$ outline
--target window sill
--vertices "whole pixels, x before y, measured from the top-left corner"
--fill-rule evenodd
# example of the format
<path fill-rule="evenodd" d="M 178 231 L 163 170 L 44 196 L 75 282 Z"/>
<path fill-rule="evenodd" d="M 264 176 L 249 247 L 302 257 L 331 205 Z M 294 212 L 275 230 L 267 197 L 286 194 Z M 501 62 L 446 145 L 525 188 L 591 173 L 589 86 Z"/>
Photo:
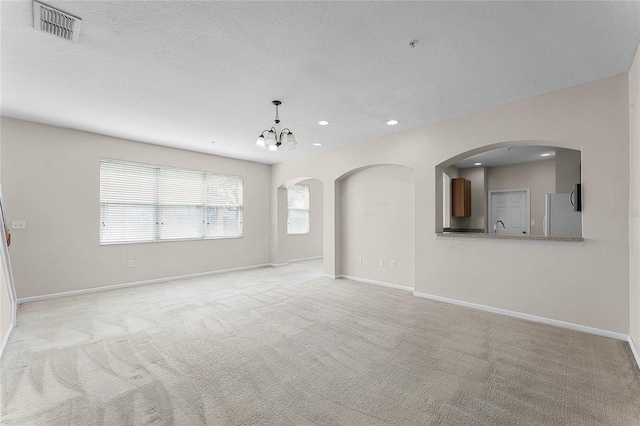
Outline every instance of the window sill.
<path fill-rule="evenodd" d="M 213 237 L 199 238 L 188 238 L 166 239 L 159 240 L 139 241 L 128 241 L 106 242 L 99 242 L 99 246 L 121 245 L 128 244 L 147 244 L 166 243 L 175 242 L 198 241 L 210 241 L 223 240 L 242 239 L 243 235 L 238 236 Z"/>

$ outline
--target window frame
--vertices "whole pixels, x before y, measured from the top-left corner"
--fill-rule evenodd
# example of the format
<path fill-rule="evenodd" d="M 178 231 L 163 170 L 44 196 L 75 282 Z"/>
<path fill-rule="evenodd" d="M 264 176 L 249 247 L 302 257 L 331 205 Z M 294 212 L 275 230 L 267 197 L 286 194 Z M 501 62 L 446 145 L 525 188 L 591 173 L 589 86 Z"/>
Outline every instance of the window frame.
<path fill-rule="evenodd" d="M 244 230 L 244 177 L 240 175 L 170 166 L 104 157 L 100 157 L 99 182 L 100 186 L 99 195 L 99 233 L 98 238 L 100 246 L 123 244 L 161 243 L 165 242 L 231 239 L 243 238 Z M 154 175 L 153 190 L 153 201 L 145 203 L 134 200 L 130 202 L 111 202 L 103 199 L 103 171 L 103 165 L 108 163 L 150 169 Z M 105 226 L 105 209 L 109 206 L 122 205 L 124 210 L 129 206 L 133 207 L 137 206 L 142 209 L 152 207 L 153 214 L 151 238 L 140 238 L 133 240 L 103 238 L 103 230 Z M 170 193 L 161 191 L 161 175 L 163 171 L 176 172 L 194 176 L 201 175 L 201 189 L 202 197 L 199 203 L 176 203 L 161 199 Z M 162 214 L 168 214 L 170 207 L 183 207 L 199 209 L 202 217 L 202 225 L 198 230 L 200 236 L 190 237 L 162 238 Z M 220 176 L 236 180 L 238 194 L 237 199 L 238 204 L 234 205 L 221 204 L 213 204 L 207 201 L 207 183 L 214 176 Z M 237 234 L 229 235 L 211 235 L 208 220 L 209 210 L 224 211 L 228 209 L 237 211 Z M 222 187 L 213 187 L 218 190 Z"/>
<path fill-rule="evenodd" d="M 310 212 L 311 208 L 311 196 L 310 185 L 306 184 L 297 184 L 291 186 L 287 188 L 287 236 L 293 236 L 310 235 L 311 231 L 311 216 Z M 307 197 L 307 201 L 308 207 L 305 209 L 293 208 L 289 207 L 289 190 L 294 187 L 302 187 L 306 188 Z M 290 213 L 292 210 L 306 212 L 306 232 L 291 232 L 290 227 Z"/>

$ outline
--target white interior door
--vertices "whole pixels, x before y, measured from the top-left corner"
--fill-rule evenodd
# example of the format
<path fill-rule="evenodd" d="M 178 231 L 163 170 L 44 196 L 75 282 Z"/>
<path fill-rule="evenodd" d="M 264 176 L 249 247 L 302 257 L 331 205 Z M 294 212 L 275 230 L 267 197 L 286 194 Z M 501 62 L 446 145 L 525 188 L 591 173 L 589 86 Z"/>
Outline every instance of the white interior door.
<path fill-rule="evenodd" d="M 9 300 L 11 308 L 9 333 L 14 328 L 16 324 L 17 304 L 17 300 L 13 278 L 9 253 L 8 248 L 8 243 L 6 237 L 5 230 L 9 228 L 6 219 L 5 209 L 1 186 L 0 189 L 0 253 L 0 261 L 2 265 L 1 269 L 4 273 L 5 283 L 7 287 Z M 0 291 L 5 291 L 1 287 Z M 2 344 L 0 341 L 0 348 Z"/>
<path fill-rule="evenodd" d="M 489 191 L 489 201 L 490 211 L 488 227 L 488 232 L 497 234 L 498 235 L 508 235 L 515 236 L 530 235 L 530 191 L 527 189 L 523 190 Z"/>

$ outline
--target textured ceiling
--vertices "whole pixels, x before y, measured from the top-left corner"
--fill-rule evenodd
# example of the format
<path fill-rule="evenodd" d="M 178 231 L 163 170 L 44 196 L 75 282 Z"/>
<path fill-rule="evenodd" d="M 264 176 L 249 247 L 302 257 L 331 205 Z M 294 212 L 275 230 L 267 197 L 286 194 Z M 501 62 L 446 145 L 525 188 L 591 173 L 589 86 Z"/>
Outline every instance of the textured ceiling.
<path fill-rule="evenodd" d="M 640 2 L 316 2 L 50 1 L 46 3 L 84 19 L 78 45 L 32 29 L 32 1 L 1 1 L 1 114 L 5 116 L 141 141 L 271 164 L 458 116 L 489 107 L 627 72 L 640 38 Z M 273 98 L 281 100 L 280 117 L 284 126 L 292 128 L 298 141 L 298 150 L 268 153 L 253 146 L 258 133 L 272 125 L 274 116 Z M 401 122 L 392 128 L 384 123 L 393 117 Z M 318 120 L 330 120 L 330 126 L 318 126 Z M 408 45 L 412 39 L 419 40 L 414 49 Z"/>

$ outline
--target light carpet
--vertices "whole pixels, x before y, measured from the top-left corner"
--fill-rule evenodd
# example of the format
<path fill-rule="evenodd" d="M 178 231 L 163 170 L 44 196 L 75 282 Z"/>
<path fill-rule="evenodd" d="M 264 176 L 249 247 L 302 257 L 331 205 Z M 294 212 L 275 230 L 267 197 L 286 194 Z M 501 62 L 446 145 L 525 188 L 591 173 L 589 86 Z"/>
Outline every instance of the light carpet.
<path fill-rule="evenodd" d="M 265 268 L 24 304 L 19 308 L 17 325 L 0 364 L 0 422 L 4 425 L 251 425 L 263 424 L 328 425 L 479 425 L 524 424 L 547 425 L 640 425 L 640 374 L 627 343 L 568 330 L 413 297 L 409 292 L 344 280 L 322 278 L 320 261 L 305 261 L 278 268 Z"/>

